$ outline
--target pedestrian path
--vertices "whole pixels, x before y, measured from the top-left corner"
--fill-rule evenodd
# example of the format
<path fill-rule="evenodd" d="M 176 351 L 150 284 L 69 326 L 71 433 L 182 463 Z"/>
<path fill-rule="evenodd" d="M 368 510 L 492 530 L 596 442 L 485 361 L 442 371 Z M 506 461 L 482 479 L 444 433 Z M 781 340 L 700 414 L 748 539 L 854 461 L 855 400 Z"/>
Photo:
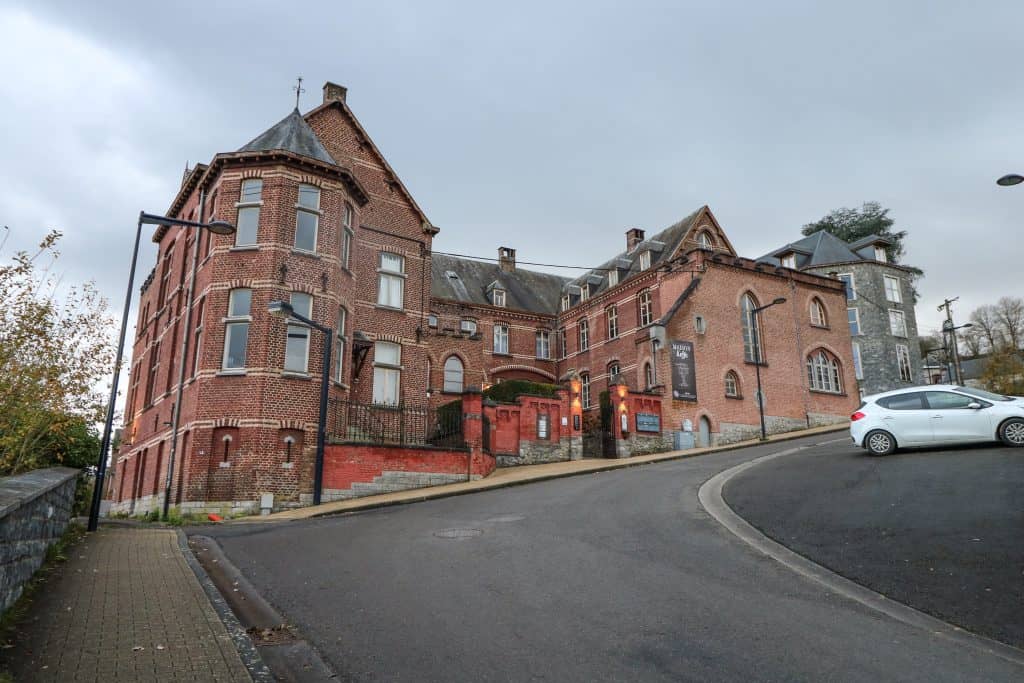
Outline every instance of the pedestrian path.
<path fill-rule="evenodd" d="M 6 669 L 19 681 L 251 681 L 230 635 L 181 552 L 176 531 L 167 529 L 103 527 L 67 550 L 68 560 L 41 586 L 8 647 L 0 652 L 0 670 Z"/>
<path fill-rule="evenodd" d="M 756 439 L 718 447 L 697 448 L 616 459 L 593 458 L 544 464 L 500 468 L 486 478 L 444 485 L 407 490 L 327 503 L 284 511 L 260 517 L 248 517 L 231 522 L 237 524 L 291 521 L 445 497 L 504 487 L 549 479 L 610 470 L 731 450 L 766 443 Z M 769 436 L 767 442 L 785 441 L 814 435 L 848 430 L 848 424 L 812 428 Z"/>

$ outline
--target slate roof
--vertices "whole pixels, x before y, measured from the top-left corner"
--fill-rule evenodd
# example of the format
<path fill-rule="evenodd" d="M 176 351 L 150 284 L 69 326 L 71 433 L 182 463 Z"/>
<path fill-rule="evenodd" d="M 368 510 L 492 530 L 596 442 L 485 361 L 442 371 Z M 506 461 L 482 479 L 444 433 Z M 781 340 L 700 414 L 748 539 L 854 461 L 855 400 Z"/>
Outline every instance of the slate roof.
<path fill-rule="evenodd" d="M 846 263 L 874 259 L 868 259 L 855 252 L 847 243 L 824 230 L 812 234 L 796 242 L 790 243 L 756 260 L 781 266 L 781 256 L 789 252 L 795 252 L 796 260 L 796 268 L 800 270 L 811 267 L 821 266 L 836 263 Z"/>
<path fill-rule="evenodd" d="M 432 276 L 431 297 L 482 305 L 492 305 L 487 295 L 489 285 L 496 282 L 506 291 L 506 308 L 550 315 L 557 314 L 563 286 L 568 282 L 568 278 L 556 275 L 526 270 L 517 267 L 514 273 L 507 273 L 501 270 L 500 264 L 438 254 L 432 254 Z"/>
<path fill-rule="evenodd" d="M 316 159 L 334 165 L 338 165 L 296 107 L 290 114 L 273 126 L 239 149 L 238 152 L 259 151 L 267 151 L 280 149 Z"/>

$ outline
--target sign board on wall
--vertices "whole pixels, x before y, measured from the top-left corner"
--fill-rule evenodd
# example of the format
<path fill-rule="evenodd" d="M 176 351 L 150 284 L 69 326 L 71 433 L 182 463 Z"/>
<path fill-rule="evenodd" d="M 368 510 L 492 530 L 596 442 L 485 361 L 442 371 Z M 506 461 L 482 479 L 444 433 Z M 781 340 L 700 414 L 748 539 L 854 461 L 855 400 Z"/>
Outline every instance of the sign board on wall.
<path fill-rule="evenodd" d="M 695 374 L 695 366 L 692 342 L 674 340 L 670 343 L 672 383 L 672 396 L 674 400 L 696 401 L 697 397 Z"/>
<path fill-rule="evenodd" d="M 656 414 L 644 413 L 637 413 L 635 417 L 636 425 L 636 430 L 639 432 L 651 432 L 660 433 L 660 416 Z"/>

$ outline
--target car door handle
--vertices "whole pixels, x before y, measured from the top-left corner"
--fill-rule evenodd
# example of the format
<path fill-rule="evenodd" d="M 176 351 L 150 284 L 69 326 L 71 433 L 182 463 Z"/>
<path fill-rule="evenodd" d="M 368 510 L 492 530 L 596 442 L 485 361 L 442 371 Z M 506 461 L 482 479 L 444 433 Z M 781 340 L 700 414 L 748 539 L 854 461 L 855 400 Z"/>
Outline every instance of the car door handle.
<path fill-rule="evenodd" d="M 944 415 L 938 414 L 932 416 L 932 419 L 942 419 Z"/>
<path fill-rule="evenodd" d="M 890 421 L 894 419 L 894 417 L 892 416 L 885 416 L 881 419 L 888 421 Z"/>

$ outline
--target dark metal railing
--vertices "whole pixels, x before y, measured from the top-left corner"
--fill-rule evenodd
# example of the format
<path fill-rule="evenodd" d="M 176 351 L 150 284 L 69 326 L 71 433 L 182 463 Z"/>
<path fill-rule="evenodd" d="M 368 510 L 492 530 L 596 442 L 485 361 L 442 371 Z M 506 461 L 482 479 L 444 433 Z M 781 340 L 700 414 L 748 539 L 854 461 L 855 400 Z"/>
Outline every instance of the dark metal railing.
<path fill-rule="evenodd" d="M 366 443 L 455 448 L 464 447 L 461 402 L 456 402 L 435 408 L 422 406 L 372 404 L 360 403 L 342 399 L 331 399 L 329 404 L 327 430 L 329 437 L 335 440 Z"/>

